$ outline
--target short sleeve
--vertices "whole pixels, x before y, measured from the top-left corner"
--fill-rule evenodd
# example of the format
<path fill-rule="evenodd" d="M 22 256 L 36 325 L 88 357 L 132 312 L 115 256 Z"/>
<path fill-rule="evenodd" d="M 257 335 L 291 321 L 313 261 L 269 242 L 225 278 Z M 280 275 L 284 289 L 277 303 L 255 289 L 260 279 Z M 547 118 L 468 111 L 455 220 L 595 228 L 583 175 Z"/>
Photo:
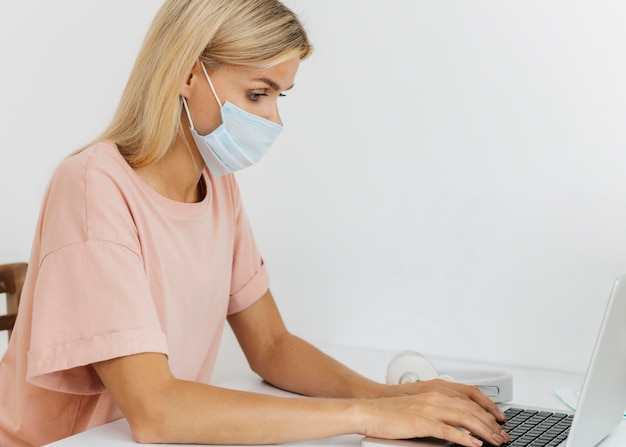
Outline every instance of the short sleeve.
<path fill-rule="evenodd" d="M 102 391 L 104 387 L 90 364 L 118 357 L 144 352 L 158 352 L 167 354 L 167 343 L 151 298 L 143 263 L 138 254 L 119 244 L 108 241 L 91 240 L 73 244 L 50 253 L 43 259 L 34 292 L 34 305 L 32 324 L 32 334 L 28 359 L 27 380 L 35 385 L 57 391 L 78 394 L 94 394 Z"/>
<path fill-rule="evenodd" d="M 262 259 L 257 271 L 256 271 L 247 283 L 246 283 L 230 297 L 228 312 L 229 315 L 242 311 L 253 304 L 265 294 L 269 287 L 269 276 Z"/>

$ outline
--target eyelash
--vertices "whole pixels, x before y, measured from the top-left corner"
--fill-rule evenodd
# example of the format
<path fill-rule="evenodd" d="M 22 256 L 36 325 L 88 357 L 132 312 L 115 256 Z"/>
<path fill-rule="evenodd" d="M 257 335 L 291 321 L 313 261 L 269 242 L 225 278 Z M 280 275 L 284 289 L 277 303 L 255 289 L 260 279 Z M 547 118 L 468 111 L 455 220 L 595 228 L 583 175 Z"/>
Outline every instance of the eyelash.
<path fill-rule="evenodd" d="M 259 100 L 259 97 L 264 96 L 269 96 L 265 93 L 250 93 L 249 96 L 251 101 L 256 102 Z M 277 96 L 282 97 L 286 97 L 287 95 L 283 93 L 281 93 Z"/>

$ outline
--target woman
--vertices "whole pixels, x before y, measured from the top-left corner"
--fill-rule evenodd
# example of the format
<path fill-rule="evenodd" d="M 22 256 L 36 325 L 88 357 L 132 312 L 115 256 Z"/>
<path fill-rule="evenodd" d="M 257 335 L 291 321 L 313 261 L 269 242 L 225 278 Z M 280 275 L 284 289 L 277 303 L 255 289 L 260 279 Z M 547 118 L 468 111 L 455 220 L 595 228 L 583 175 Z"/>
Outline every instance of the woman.
<path fill-rule="evenodd" d="M 481 442 L 455 427 L 462 427 L 497 445 L 509 439 L 497 423 L 505 418 L 493 403 L 473 387 L 439 381 L 393 386 L 380 385 L 355 373 L 287 331 L 270 293 L 267 273 L 244 212 L 233 172 L 257 162 L 282 128 L 276 100 L 293 85 L 299 64 L 312 50 L 302 26 L 293 13 L 276 0 L 167 0 L 154 19 L 110 127 L 92 144 L 64 160 L 54 174 L 45 197 L 34 242 L 18 322 L 0 367 L 0 445 L 38 446 L 126 416 L 137 442 L 221 444 L 276 443 L 352 433 L 394 438 L 435 435 L 471 447 Z M 208 384 L 224 322 L 229 322 L 253 370 L 271 384 L 309 397 L 288 399 L 222 389 Z"/>

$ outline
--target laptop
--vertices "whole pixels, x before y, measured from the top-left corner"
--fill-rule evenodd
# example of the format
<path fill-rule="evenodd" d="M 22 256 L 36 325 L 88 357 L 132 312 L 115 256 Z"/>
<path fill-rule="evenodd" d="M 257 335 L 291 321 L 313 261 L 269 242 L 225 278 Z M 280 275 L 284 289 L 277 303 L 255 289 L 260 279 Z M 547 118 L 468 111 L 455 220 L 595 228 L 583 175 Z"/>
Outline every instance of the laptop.
<path fill-rule="evenodd" d="M 615 279 L 589 365 L 586 373 L 575 413 L 561 410 L 503 404 L 498 405 L 508 415 L 504 428 L 511 437 L 511 442 L 502 445 L 513 447 L 532 445 L 543 445 L 537 440 L 541 435 L 538 427 L 526 434 L 525 430 L 536 423 L 547 430 L 552 429 L 551 439 L 542 444 L 551 447 L 592 447 L 601 442 L 622 420 L 626 406 L 626 275 Z M 361 439 L 361 447 L 433 447 L 454 446 L 454 443 L 431 438 L 417 438 L 406 440 L 391 440 L 367 437 Z M 516 422 L 523 422 L 515 429 Z M 485 441 L 485 447 L 490 445 Z"/>

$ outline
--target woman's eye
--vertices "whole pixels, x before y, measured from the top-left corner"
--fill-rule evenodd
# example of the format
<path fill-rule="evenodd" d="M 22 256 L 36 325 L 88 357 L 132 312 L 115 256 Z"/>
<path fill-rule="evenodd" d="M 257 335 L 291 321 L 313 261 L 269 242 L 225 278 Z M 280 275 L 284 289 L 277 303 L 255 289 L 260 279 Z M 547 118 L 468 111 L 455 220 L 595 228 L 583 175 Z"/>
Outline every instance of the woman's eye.
<path fill-rule="evenodd" d="M 256 102 L 263 96 L 268 96 L 268 94 L 264 93 L 254 92 L 250 92 L 249 95 L 249 99 L 250 97 L 251 101 Z M 286 97 L 287 95 L 283 93 L 279 93 L 278 97 Z"/>
<path fill-rule="evenodd" d="M 258 101 L 261 96 L 268 96 L 268 95 L 264 93 L 252 92 L 249 94 L 250 99 L 255 102 Z"/>

